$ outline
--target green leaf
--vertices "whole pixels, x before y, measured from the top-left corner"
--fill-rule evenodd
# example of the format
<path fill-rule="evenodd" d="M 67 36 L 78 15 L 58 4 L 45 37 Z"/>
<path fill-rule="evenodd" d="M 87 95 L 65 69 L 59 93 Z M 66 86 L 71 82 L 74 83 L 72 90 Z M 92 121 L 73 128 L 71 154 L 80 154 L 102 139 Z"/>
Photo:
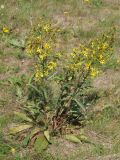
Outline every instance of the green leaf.
<path fill-rule="evenodd" d="M 85 112 L 85 110 L 84 105 L 77 100 L 78 99 L 73 99 L 81 109 Z"/>
<path fill-rule="evenodd" d="M 14 114 L 23 120 L 30 122 L 32 122 L 32 118 L 31 120 L 29 117 L 28 118 L 26 114 L 18 112 L 15 111 Z"/>
<path fill-rule="evenodd" d="M 24 130 L 28 129 L 32 127 L 32 125 L 28 124 L 24 124 L 26 125 L 20 125 L 16 127 L 11 128 L 10 130 L 10 134 L 15 134 Z"/>
<path fill-rule="evenodd" d="M 22 91 L 21 87 L 17 86 L 16 89 L 16 93 L 17 97 L 21 98 L 22 96 Z"/>
<path fill-rule="evenodd" d="M 22 48 L 24 48 L 25 47 L 24 42 L 25 41 L 19 41 L 15 39 L 13 39 L 10 41 L 8 42 L 15 47 Z"/>
<path fill-rule="evenodd" d="M 49 143 L 51 143 L 50 140 L 50 135 L 48 130 L 46 130 L 45 132 L 44 130 L 44 135 Z"/>
<path fill-rule="evenodd" d="M 35 150 L 40 153 L 44 150 L 47 149 L 49 143 L 48 142 L 44 135 L 45 134 L 41 134 L 36 140 L 34 146 Z"/>
<path fill-rule="evenodd" d="M 46 103 L 48 100 L 48 98 L 46 90 L 43 88 L 42 88 L 44 96 Z"/>
<path fill-rule="evenodd" d="M 26 138 L 25 136 L 25 139 L 23 141 L 23 145 L 25 148 L 33 137 L 40 133 L 40 128 L 37 127 L 35 128 L 31 131 L 32 132 L 28 134 Z"/>
<path fill-rule="evenodd" d="M 87 139 L 89 138 L 84 135 L 78 135 L 77 137 L 79 138 L 81 142 L 87 143 L 90 144 L 95 145 L 95 143 L 94 143 Z"/>
<path fill-rule="evenodd" d="M 30 85 L 32 82 L 34 78 L 35 74 L 36 73 L 32 74 L 32 76 L 30 76 L 29 81 L 27 85 Z"/>
<path fill-rule="evenodd" d="M 65 139 L 74 143 L 80 143 L 81 142 L 79 138 L 78 139 L 75 135 L 69 134 L 71 135 L 67 135 L 66 134 Z"/>
<path fill-rule="evenodd" d="M 81 141 L 86 141 L 87 139 L 88 138 L 84 135 L 80 135 L 79 138 Z"/>
<path fill-rule="evenodd" d="M 33 139 L 31 138 L 40 132 L 40 128 L 37 127 L 33 129 L 30 134 L 30 139 Z"/>
<path fill-rule="evenodd" d="M 30 139 L 30 134 L 26 137 L 25 138 L 22 143 L 25 148 L 28 144 Z"/>
<path fill-rule="evenodd" d="M 39 94 L 41 94 L 41 93 L 35 86 L 31 84 L 26 84 L 33 89 Z"/>

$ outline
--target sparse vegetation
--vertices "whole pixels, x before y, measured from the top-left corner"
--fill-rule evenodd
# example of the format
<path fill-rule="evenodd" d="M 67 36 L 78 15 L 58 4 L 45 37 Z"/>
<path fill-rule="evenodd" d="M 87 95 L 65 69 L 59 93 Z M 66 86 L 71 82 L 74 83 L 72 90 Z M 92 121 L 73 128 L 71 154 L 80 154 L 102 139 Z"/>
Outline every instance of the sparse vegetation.
<path fill-rule="evenodd" d="M 120 158 L 120 129 L 119 125 L 120 107 L 120 69 L 119 46 L 120 36 L 119 32 L 120 6 L 119 1 L 97 0 L 50 0 L 52 1 L 44 0 L 29 1 L 23 0 L 13 0 L 9 1 L 5 0 L 0 2 L 0 16 L 1 20 L 0 29 L 0 160 L 26 160 L 41 159 L 45 160 L 49 159 L 60 160 L 86 159 L 90 160 L 99 159 L 110 159 Z M 95 52 L 93 57 L 88 56 L 89 54 Z M 116 28 L 114 35 L 112 28 Z M 83 79 L 87 73 L 86 80 Z M 39 25 L 33 25 L 39 23 Z M 43 19 L 38 18 L 43 17 Z M 11 134 L 9 134 L 11 129 Z"/>

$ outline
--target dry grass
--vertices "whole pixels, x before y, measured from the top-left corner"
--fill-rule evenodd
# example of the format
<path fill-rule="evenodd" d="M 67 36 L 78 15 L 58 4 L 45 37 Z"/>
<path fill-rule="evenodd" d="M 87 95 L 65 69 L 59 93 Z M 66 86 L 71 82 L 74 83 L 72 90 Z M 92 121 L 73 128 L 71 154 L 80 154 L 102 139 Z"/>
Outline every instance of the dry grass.
<path fill-rule="evenodd" d="M 0 95 L 0 135 L 6 126 L 4 125 L 11 123 L 11 117 L 4 119 L 6 117 L 20 106 L 19 102 L 16 100 L 16 96 L 14 92 L 14 87 L 9 83 L 9 79 L 15 77 L 17 78 L 24 74 L 27 76 L 29 75 L 31 64 L 31 60 L 27 57 L 23 55 L 25 55 L 24 51 L 20 48 L 15 48 L 8 43 L 8 40 L 16 39 L 19 40 L 25 40 L 25 37 L 34 23 L 39 17 L 43 15 L 49 18 L 51 18 L 55 25 L 60 26 L 63 28 L 61 37 L 59 41 L 64 49 L 68 52 L 72 46 L 85 41 L 86 42 L 100 34 L 100 33 L 110 29 L 112 25 L 117 26 L 116 40 L 114 49 L 116 57 L 120 60 L 120 44 L 119 46 L 120 38 L 120 32 L 119 34 L 120 26 L 120 0 L 103 0 L 103 4 L 99 6 L 92 5 L 86 4 L 81 0 L 71 0 L 67 1 L 59 0 L 37 0 L 33 1 L 21 0 L 3 0 L 5 1 L 0 0 L 0 5 L 4 5 L 4 9 L 0 9 L 0 17 L 1 21 L 0 28 L 1 30 L 4 25 L 11 29 L 10 35 L 3 36 L 1 32 L 0 37 Z M 120 152 L 118 148 L 117 152 L 114 146 L 119 140 L 120 134 L 119 122 L 120 122 L 118 115 L 117 117 L 106 119 L 105 116 L 106 116 L 102 111 L 106 106 L 111 105 L 117 112 L 120 104 L 120 69 L 114 70 L 113 68 L 109 68 L 108 70 L 99 77 L 94 80 L 94 85 L 98 91 L 107 92 L 107 94 L 102 96 L 96 103 L 92 111 L 100 111 L 93 119 L 94 122 L 85 128 L 86 135 L 92 142 L 97 143 L 95 147 L 89 144 L 82 144 L 78 145 L 72 144 L 61 139 L 56 142 L 51 147 L 48 151 L 53 154 L 54 158 L 57 157 L 61 160 L 66 160 L 67 159 L 71 160 L 75 159 L 86 160 L 119 160 L 120 158 L 119 154 Z M 0 157 L 2 160 L 10 159 L 10 152 L 2 155 L 0 150 Z M 17 160 L 19 159 L 22 160 L 25 158 L 20 158 L 20 151 L 18 150 L 18 155 L 15 155 L 14 159 Z M 28 156 L 28 160 L 32 159 L 32 156 Z M 45 159 L 50 159 L 49 155 L 48 158 L 42 158 Z M 69 12 L 66 14 L 63 12 Z M 9 144 L 12 146 L 14 144 Z M 116 138 L 113 137 L 116 135 Z M 37 158 L 39 159 L 39 155 Z M 26 156 L 25 160 L 27 160 Z M 100 144 L 101 146 L 97 145 Z"/>

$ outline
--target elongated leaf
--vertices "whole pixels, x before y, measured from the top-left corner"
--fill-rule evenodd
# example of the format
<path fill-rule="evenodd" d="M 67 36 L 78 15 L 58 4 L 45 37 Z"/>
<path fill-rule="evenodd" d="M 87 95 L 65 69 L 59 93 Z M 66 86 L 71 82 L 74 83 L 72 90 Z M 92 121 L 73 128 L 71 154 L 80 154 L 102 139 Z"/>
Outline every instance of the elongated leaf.
<path fill-rule="evenodd" d="M 82 141 L 86 141 L 88 138 L 84 135 L 80 135 L 78 138 Z"/>
<path fill-rule="evenodd" d="M 39 134 L 40 130 L 40 128 L 37 128 L 37 127 L 33 129 L 25 138 L 22 143 L 23 145 L 23 147 L 27 147 L 32 138 L 38 134 Z"/>
<path fill-rule="evenodd" d="M 40 128 L 36 128 L 38 127 L 34 128 L 31 132 L 30 137 L 31 140 L 32 138 L 33 137 L 40 132 Z"/>
<path fill-rule="evenodd" d="M 41 93 L 35 86 L 31 84 L 26 84 L 35 90 L 40 96 L 41 94 Z"/>
<path fill-rule="evenodd" d="M 15 134 L 24 130 L 28 129 L 32 127 L 32 125 L 28 124 L 23 124 L 25 125 L 20 125 L 16 127 L 11 128 L 10 130 L 10 134 Z"/>
<path fill-rule="evenodd" d="M 24 41 L 19 41 L 15 39 L 13 39 L 10 41 L 8 42 L 15 47 L 22 48 L 26 47 L 24 45 Z"/>
<path fill-rule="evenodd" d="M 26 114 L 18 112 L 14 112 L 14 114 L 23 120 L 30 122 L 32 122 L 32 118 L 31 120 L 29 117 L 28 118 Z"/>
<path fill-rule="evenodd" d="M 48 100 L 48 98 L 46 90 L 43 88 L 42 88 L 44 96 L 46 103 Z"/>
<path fill-rule="evenodd" d="M 26 137 L 25 138 L 22 143 L 25 148 L 28 144 L 30 139 L 30 134 Z"/>
<path fill-rule="evenodd" d="M 16 87 L 16 96 L 20 98 L 22 97 L 22 91 L 21 87 L 17 86 Z"/>
<path fill-rule="evenodd" d="M 29 79 L 29 81 L 27 85 L 30 85 L 32 82 L 34 78 L 35 74 L 36 73 L 32 74 L 32 75 Z"/>
<path fill-rule="evenodd" d="M 40 153 L 44 150 L 47 149 L 49 143 L 48 142 L 44 135 L 45 134 L 41 134 L 36 140 L 34 146 L 35 150 Z"/>
<path fill-rule="evenodd" d="M 44 130 L 44 135 L 49 143 L 51 143 L 50 140 L 50 135 L 48 130 L 46 130 L 45 132 Z"/>
<path fill-rule="evenodd" d="M 85 112 L 85 110 L 84 105 L 77 100 L 78 99 L 73 99 L 81 109 Z"/>
<path fill-rule="evenodd" d="M 69 134 L 71 135 L 66 135 L 65 138 L 67 140 L 74 143 L 80 143 L 81 142 L 79 138 L 78 139 L 75 135 Z"/>
<path fill-rule="evenodd" d="M 84 135 L 78 135 L 77 137 L 79 138 L 81 142 L 88 143 L 88 144 L 97 145 L 95 143 L 88 139 L 89 138 Z"/>

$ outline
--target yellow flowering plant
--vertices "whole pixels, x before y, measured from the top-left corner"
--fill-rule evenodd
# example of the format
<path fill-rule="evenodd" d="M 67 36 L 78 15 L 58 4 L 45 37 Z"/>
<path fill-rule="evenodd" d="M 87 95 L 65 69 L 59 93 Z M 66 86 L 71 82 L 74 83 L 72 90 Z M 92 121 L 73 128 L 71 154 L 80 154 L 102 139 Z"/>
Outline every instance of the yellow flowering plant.
<path fill-rule="evenodd" d="M 34 57 L 35 59 L 35 79 L 41 81 L 47 78 L 52 75 L 52 74 L 57 66 L 57 60 L 59 59 L 60 55 L 61 54 L 54 50 L 56 50 L 55 41 L 56 34 L 58 31 L 59 30 L 51 26 L 51 24 L 47 22 L 42 19 L 41 18 L 40 23 L 37 24 L 37 27 L 35 26 L 28 37 L 26 45 L 26 50 L 29 55 Z"/>
<path fill-rule="evenodd" d="M 114 40 L 114 30 L 106 34 L 104 34 L 96 39 L 92 40 L 87 44 L 81 44 L 77 47 L 73 48 L 71 52 L 66 55 L 57 49 L 57 34 L 59 29 L 54 27 L 47 21 L 43 19 L 40 19 L 40 23 L 34 26 L 31 32 L 30 32 L 26 41 L 26 51 L 29 56 L 33 57 L 34 61 L 34 73 L 30 80 L 28 84 L 28 96 L 26 104 L 23 113 L 16 113 L 18 117 L 22 117 L 27 124 L 17 129 L 15 128 L 12 133 L 18 132 L 26 129 L 26 130 L 30 132 L 29 136 L 24 139 L 25 144 L 28 145 L 33 138 L 34 140 L 36 149 L 40 150 L 44 149 L 50 142 L 50 135 L 54 135 L 59 133 L 63 134 L 63 129 L 66 126 L 75 124 L 80 125 L 82 121 L 86 118 L 86 110 L 81 101 L 82 97 L 86 94 L 87 88 L 89 87 L 91 80 L 101 73 L 105 66 L 108 62 L 112 53 L 112 47 Z M 39 143 L 42 146 L 39 149 Z"/>
<path fill-rule="evenodd" d="M 62 119 L 61 122 L 62 124 L 65 118 L 67 122 L 74 122 L 79 121 L 81 110 L 84 111 L 84 109 L 80 103 L 81 95 L 83 96 L 84 92 L 87 92 L 86 88 L 88 88 L 88 84 L 92 81 L 91 80 L 101 73 L 104 68 L 105 64 L 108 64 L 111 57 L 112 53 L 113 52 L 112 47 L 114 40 L 114 33 L 115 29 L 106 34 L 104 34 L 100 37 L 94 40 L 92 40 L 86 45 L 80 45 L 79 47 L 73 48 L 72 52 L 68 55 L 68 59 L 66 61 L 63 66 L 63 73 L 60 73 L 62 79 L 60 79 L 61 91 L 61 96 L 59 97 L 58 106 L 59 106 L 56 112 L 56 120 L 54 121 L 58 121 L 58 119 Z M 58 126 L 56 124 L 55 129 L 57 129 L 61 126 L 60 122 Z M 78 107 L 78 108 L 75 112 L 74 107 L 74 105 L 76 105 L 75 109 L 76 108 Z M 74 111 L 74 115 L 73 117 L 73 113 L 72 108 Z"/>

